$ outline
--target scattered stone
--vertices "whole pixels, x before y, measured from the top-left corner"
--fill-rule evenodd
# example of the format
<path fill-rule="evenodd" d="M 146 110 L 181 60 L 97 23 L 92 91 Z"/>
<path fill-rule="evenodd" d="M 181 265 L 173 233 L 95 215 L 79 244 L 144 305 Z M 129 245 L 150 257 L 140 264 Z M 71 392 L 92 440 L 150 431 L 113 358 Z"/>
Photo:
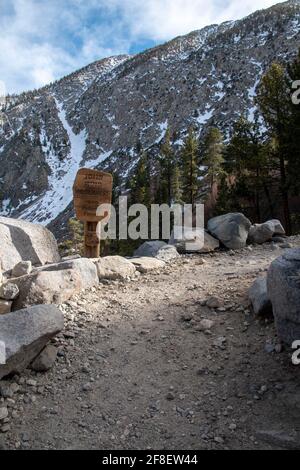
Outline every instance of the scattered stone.
<path fill-rule="evenodd" d="M 8 411 L 7 407 L 0 407 L 0 421 L 2 421 L 8 417 Z"/>
<path fill-rule="evenodd" d="M 136 266 L 136 269 L 140 272 L 144 274 L 149 272 L 153 270 L 162 269 L 166 264 L 162 261 L 158 259 L 154 258 L 146 257 L 143 257 L 139 258 L 133 258 L 131 259 L 132 263 Z"/>
<path fill-rule="evenodd" d="M 251 222 L 241 213 L 231 213 L 212 218 L 208 222 L 208 229 L 211 234 L 219 240 L 228 248 L 234 250 L 244 248 L 246 244 L 249 232 L 251 226 Z"/>
<path fill-rule="evenodd" d="M 32 270 L 32 265 L 31 261 L 22 261 L 17 264 L 14 267 L 12 271 L 12 277 L 19 277 L 30 274 Z"/>
<path fill-rule="evenodd" d="M 190 322 L 193 318 L 194 317 L 192 313 L 185 312 L 182 316 L 182 320 L 185 322 Z"/>
<path fill-rule="evenodd" d="M 109 256 L 95 260 L 94 260 L 97 270 L 99 279 L 120 280 L 125 280 L 130 278 L 134 276 L 136 271 L 134 264 L 125 258 L 120 256 Z"/>
<path fill-rule="evenodd" d="M 226 345 L 227 340 L 226 338 L 221 336 L 214 340 L 213 344 L 214 346 L 219 348 L 221 349 L 225 349 L 225 343 Z"/>
<path fill-rule="evenodd" d="M 0 384 L 0 395 L 4 398 L 12 398 L 15 393 L 19 391 L 20 387 L 17 383 L 13 383 L 9 384 L 3 383 L 4 384 Z"/>
<path fill-rule="evenodd" d="M 258 430 L 256 433 L 256 438 L 271 445 L 291 450 L 298 450 L 300 443 L 298 436 L 296 432 L 291 432 L 287 433 L 281 430 Z"/>
<path fill-rule="evenodd" d="M 213 296 L 212 296 L 208 298 L 206 302 L 207 307 L 213 309 L 221 307 L 222 303 L 221 302 L 217 297 Z"/>
<path fill-rule="evenodd" d="M 170 392 L 167 393 L 166 398 L 168 401 L 173 401 L 175 399 L 175 395 L 174 393 L 170 391 Z"/>
<path fill-rule="evenodd" d="M 37 381 L 33 379 L 28 379 L 26 382 L 27 385 L 32 387 L 36 387 L 37 385 Z"/>
<path fill-rule="evenodd" d="M 10 313 L 11 311 L 12 305 L 12 301 L 1 300 L 0 298 L 0 315 L 4 315 Z"/>
<path fill-rule="evenodd" d="M 275 347 L 274 344 L 268 341 L 267 341 L 265 345 L 265 352 L 269 354 L 275 351 Z"/>
<path fill-rule="evenodd" d="M 249 298 L 252 304 L 255 315 L 272 315 L 272 305 L 268 295 L 267 288 L 267 279 L 264 277 L 260 277 L 254 281 L 248 292 Z"/>
<path fill-rule="evenodd" d="M 41 305 L 32 307 L 22 310 L 0 317 L 0 341 L 4 342 L 6 349 L 6 364 L 0 364 L 0 379 L 12 373 L 19 373 L 26 368 L 45 346 L 49 340 L 61 331 L 64 325 L 64 320 L 61 311 L 53 305 Z"/>
<path fill-rule="evenodd" d="M 300 336 L 300 249 L 288 250 L 281 256 L 272 263 L 269 269 L 267 279 L 268 294 L 273 306 L 273 312 L 277 331 L 279 338 L 290 346 L 294 340 L 299 340 Z"/>
<path fill-rule="evenodd" d="M 280 244 L 286 243 L 286 242 L 285 238 L 277 236 L 273 236 L 271 241 L 274 243 L 280 243 L 278 244 L 282 243 Z"/>
<path fill-rule="evenodd" d="M 50 344 L 45 347 L 42 351 L 32 363 L 31 365 L 31 369 L 38 372 L 44 372 L 50 369 L 51 369 L 55 362 L 57 357 L 57 348 L 54 346 Z"/>
<path fill-rule="evenodd" d="M 92 390 L 92 386 L 91 383 L 87 383 L 82 386 L 82 391 L 87 392 Z"/>
<path fill-rule="evenodd" d="M 3 425 L 0 430 L 1 430 L 2 433 L 6 433 L 10 431 L 11 428 L 9 424 L 7 423 Z"/>
<path fill-rule="evenodd" d="M 2 263 L 2 269 L 5 271 L 12 270 L 20 261 L 29 260 L 35 265 L 41 265 L 60 261 L 57 243 L 52 233 L 47 229 L 41 225 L 34 224 L 23 220 L 3 217 L 0 217 L 0 237 L 1 241 L 0 248 L 0 260 Z"/>
<path fill-rule="evenodd" d="M 165 246 L 164 246 L 160 249 L 155 257 L 159 260 L 160 260 L 166 263 L 170 263 L 176 259 L 180 257 L 180 256 L 175 246 L 167 245 Z"/>
<path fill-rule="evenodd" d="M 271 245 L 272 252 L 273 251 L 278 251 L 279 250 L 279 246 L 272 242 Z"/>
<path fill-rule="evenodd" d="M 214 325 L 214 322 L 212 320 L 206 319 L 202 319 L 199 323 L 199 327 L 204 331 L 211 330 L 211 329 Z"/>
<path fill-rule="evenodd" d="M 285 243 L 278 245 L 281 247 L 279 248 L 286 249 L 291 249 L 294 247 L 289 243 Z"/>
<path fill-rule="evenodd" d="M 13 300 L 17 298 L 19 294 L 19 289 L 17 285 L 13 283 L 9 282 L 0 286 L 0 298 L 8 301 Z"/>

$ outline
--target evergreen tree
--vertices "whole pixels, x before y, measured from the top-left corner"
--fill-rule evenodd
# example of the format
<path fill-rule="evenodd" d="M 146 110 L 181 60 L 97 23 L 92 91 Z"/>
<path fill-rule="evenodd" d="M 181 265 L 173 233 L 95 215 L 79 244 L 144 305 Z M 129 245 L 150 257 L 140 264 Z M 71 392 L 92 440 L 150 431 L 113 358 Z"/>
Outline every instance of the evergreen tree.
<path fill-rule="evenodd" d="M 291 188 L 294 194 L 299 195 L 300 193 L 300 180 L 299 176 L 300 172 L 300 104 L 298 104 L 291 99 L 290 102 L 291 109 L 290 114 L 290 121 L 288 125 L 288 137 L 287 141 L 288 151 L 288 172 Z M 290 65 L 289 63 L 287 68 L 288 80 L 288 85 L 292 95 L 296 91 L 293 87 L 293 83 L 300 80 L 300 48 L 296 58 Z M 297 95 L 300 96 L 298 91 Z"/>
<path fill-rule="evenodd" d="M 182 152 L 182 167 L 183 185 L 183 189 L 185 196 L 185 202 L 189 203 L 194 205 L 199 191 L 199 148 L 198 141 L 194 131 L 191 127 L 185 140 Z"/>
<path fill-rule="evenodd" d="M 269 70 L 263 77 L 260 84 L 257 97 L 257 102 L 262 113 L 264 119 L 268 127 L 269 137 L 274 141 L 274 171 L 278 171 L 280 179 L 280 189 L 283 205 L 285 224 L 285 228 L 288 234 L 291 234 L 291 220 L 289 204 L 289 184 L 287 174 L 288 148 L 288 141 L 291 103 L 290 105 L 290 93 L 287 82 L 285 68 L 280 64 L 275 62 L 271 66 Z"/>
<path fill-rule="evenodd" d="M 218 128 L 213 127 L 209 129 L 209 130 L 204 140 L 203 147 L 202 162 L 207 168 L 206 174 L 207 174 L 211 190 L 221 176 L 223 169 L 224 158 L 223 157 L 223 136 Z"/>
<path fill-rule="evenodd" d="M 150 168 L 147 153 L 143 151 L 141 156 L 137 165 L 135 176 L 133 178 L 130 183 L 131 195 L 131 203 L 133 204 L 137 203 L 146 205 L 148 207 L 151 203 L 150 173 Z"/>
<path fill-rule="evenodd" d="M 160 148 L 159 161 L 160 169 L 160 173 L 158 194 L 159 204 L 165 203 L 171 205 L 172 201 L 172 185 L 174 176 L 175 164 L 175 157 L 173 149 L 171 143 L 171 134 L 170 129 L 167 129 L 164 140 Z"/>
<path fill-rule="evenodd" d="M 174 168 L 172 180 L 172 202 L 175 204 L 182 204 L 183 202 L 182 178 L 182 173 L 181 171 L 178 163 L 176 163 Z"/>

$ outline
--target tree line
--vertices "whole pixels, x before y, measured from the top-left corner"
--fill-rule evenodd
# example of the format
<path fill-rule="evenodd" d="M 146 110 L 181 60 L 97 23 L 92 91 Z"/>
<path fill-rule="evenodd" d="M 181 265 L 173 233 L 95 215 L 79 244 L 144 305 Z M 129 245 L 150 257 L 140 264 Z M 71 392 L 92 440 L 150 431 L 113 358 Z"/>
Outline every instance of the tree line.
<path fill-rule="evenodd" d="M 153 203 L 188 203 L 205 202 L 205 196 L 216 189 L 218 195 L 214 210 L 215 214 L 231 211 L 243 211 L 257 223 L 261 222 L 268 217 L 281 217 L 288 234 L 300 229 L 300 198 L 300 150 L 300 105 L 293 104 L 292 97 L 293 89 L 292 84 L 300 78 L 300 50 L 295 60 L 287 64 L 274 62 L 261 80 L 257 90 L 256 103 L 257 111 L 253 120 L 249 121 L 246 116 L 241 116 L 233 125 L 229 135 L 224 136 L 218 127 L 210 127 L 200 141 L 192 126 L 188 131 L 180 151 L 174 143 L 177 137 L 168 129 L 160 146 L 157 158 L 153 160 L 144 149 L 139 149 L 140 156 L 134 175 L 128 182 L 132 203 L 141 203 L 147 206 Z"/>

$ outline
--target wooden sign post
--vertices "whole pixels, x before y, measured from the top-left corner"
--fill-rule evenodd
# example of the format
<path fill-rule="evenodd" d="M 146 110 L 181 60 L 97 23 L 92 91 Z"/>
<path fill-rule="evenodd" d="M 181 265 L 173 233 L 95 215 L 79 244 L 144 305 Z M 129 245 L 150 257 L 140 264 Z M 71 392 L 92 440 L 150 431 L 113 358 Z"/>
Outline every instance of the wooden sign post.
<path fill-rule="evenodd" d="M 95 170 L 85 169 L 80 169 L 77 174 L 73 187 L 74 205 L 77 219 L 78 219 L 84 222 L 84 232 L 85 256 L 89 258 L 98 258 L 100 255 L 100 241 L 97 235 L 97 225 L 107 214 L 100 216 L 95 215 L 100 204 L 111 204 L 112 192 L 112 184 L 113 180 L 111 174 Z"/>

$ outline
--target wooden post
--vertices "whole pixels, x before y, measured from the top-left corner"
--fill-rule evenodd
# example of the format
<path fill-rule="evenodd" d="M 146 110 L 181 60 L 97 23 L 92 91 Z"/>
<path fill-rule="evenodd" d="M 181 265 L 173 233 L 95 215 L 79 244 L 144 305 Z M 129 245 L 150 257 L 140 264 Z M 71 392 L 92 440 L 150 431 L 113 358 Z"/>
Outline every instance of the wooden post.
<path fill-rule="evenodd" d="M 90 222 L 86 221 L 84 224 L 84 233 L 85 253 L 85 257 L 90 258 L 99 258 L 100 254 L 100 240 L 98 239 L 97 232 L 96 233 L 98 223 L 96 222 Z"/>
<path fill-rule="evenodd" d="M 84 236 L 85 256 L 88 258 L 100 258 L 100 241 L 97 235 L 97 227 L 98 223 L 111 214 L 101 215 L 97 214 L 99 206 L 102 204 L 111 204 L 113 179 L 111 174 L 95 170 L 81 168 L 83 169 L 78 170 L 73 186 L 74 206 L 77 219 L 84 222 Z"/>

